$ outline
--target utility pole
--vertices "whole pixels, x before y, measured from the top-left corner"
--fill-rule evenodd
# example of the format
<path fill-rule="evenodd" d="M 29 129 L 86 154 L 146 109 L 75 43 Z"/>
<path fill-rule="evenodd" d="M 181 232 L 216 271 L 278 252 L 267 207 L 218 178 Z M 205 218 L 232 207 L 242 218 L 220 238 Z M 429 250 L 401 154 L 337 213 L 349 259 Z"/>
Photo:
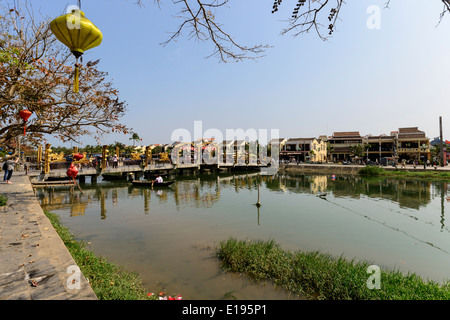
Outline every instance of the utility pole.
<path fill-rule="evenodd" d="M 442 124 L 442 116 L 439 117 L 440 133 L 440 159 L 441 167 L 445 166 L 444 165 L 444 156 L 443 141 Z"/>

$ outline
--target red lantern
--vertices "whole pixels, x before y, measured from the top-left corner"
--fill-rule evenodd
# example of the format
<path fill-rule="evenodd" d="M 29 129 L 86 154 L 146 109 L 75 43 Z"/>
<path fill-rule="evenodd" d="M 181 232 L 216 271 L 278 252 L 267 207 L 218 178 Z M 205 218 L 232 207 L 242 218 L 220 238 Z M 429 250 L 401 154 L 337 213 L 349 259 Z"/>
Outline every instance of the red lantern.
<path fill-rule="evenodd" d="M 24 126 L 24 135 L 26 135 L 26 122 L 28 119 L 32 114 L 29 110 L 25 109 L 21 110 L 20 109 L 19 114 L 20 116 L 25 123 Z"/>
<path fill-rule="evenodd" d="M 83 154 L 77 153 L 78 154 L 74 154 L 73 157 L 74 159 L 78 161 L 79 160 L 81 160 L 84 156 Z"/>
<path fill-rule="evenodd" d="M 72 162 L 67 171 L 67 176 L 74 178 L 72 179 L 74 180 L 78 173 L 78 169 Z"/>

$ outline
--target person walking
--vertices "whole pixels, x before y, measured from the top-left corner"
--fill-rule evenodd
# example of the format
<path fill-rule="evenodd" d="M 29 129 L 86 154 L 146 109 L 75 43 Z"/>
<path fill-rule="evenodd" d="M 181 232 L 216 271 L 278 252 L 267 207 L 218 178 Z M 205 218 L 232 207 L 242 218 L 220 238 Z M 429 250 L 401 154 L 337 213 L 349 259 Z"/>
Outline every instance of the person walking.
<path fill-rule="evenodd" d="M 5 170 L 4 181 L 8 184 L 12 184 L 12 182 L 8 181 L 11 179 L 14 169 L 16 163 L 17 163 L 19 159 L 17 156 L 14 160 L 14 158 L 10 158 L 6 160 L 6 166 Z"/>
<path fill-rule="evenodd" d="M 114 155 L 112 159 L 113 163 L 113 168 L 118 168 L 118 159 L 117 155 Z"/>

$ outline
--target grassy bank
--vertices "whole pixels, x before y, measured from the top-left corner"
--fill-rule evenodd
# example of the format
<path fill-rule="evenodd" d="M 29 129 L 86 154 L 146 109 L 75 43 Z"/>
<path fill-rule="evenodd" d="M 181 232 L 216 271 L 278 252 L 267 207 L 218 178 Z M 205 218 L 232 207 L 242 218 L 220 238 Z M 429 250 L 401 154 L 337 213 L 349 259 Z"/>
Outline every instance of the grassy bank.
<path fill-rule="evenodd" d="M 402 169 L 394 170 L 384 170 L 383 168 L 375 166 L 371 166 L 369 165 L 359 170 L 358 172 L 360 175 L 375 176 L 381 176 L 403 178 L 418 178 L 440 180 L 450 180 L 450 172 L 444 172 L 433 169 L 430 169 L 426 171 L 411 171 Z"/>
<path fill-rule="evenodd" d="M 82 273 L 89 281 L 93 290 L 100 300 L 141 300 L 158 299 L 157 295 L 147 296 L 149 292 L 143 286 L 137 273 L 126 271 L 124 267 L 113 264 L 101 257 L 96 256 L 93 252 L 88 250 L 84 242 L 76 241 L 74 237 L 66 227 L 62 225 L 59 218 L 56 214 L 45 212 L 50 221 L 64 243 L 77 264 L 80 268 Z"/>
<path fill-rule="evenodd" d="M 399 300 L 450 300 L 450 283 L 442 285 L 434 282 L 428 282 L 413 274 L 404 275 L 400 272 L 381 270 L 380 289 L 369 289 L 367 285 L 368 280 L 371 275 L 367 271 L 371 264 L 367 262 L 361 262 L 347 261 L 341 257 L 335 258 L 321 252 L 303 252 L 299 251 L 293 252 L 282 250 L 274 241 L 258 242 L 239 241 L 234 238 L 220 243 L 217 252 L 225 270 L 241 273 L 256 281 L 271 281 L 275 285 L 286 289 L 296 295 L 305 296 L 311 299 L 344 300 L 362 299 Z"/>

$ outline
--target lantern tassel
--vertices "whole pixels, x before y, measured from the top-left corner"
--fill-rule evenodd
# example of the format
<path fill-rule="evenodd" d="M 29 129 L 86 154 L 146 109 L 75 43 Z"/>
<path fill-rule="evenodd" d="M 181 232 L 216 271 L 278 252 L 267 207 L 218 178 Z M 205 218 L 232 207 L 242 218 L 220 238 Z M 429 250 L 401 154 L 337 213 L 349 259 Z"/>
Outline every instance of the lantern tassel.
<path fill-rule="evenodd" d="M 26 135 L 26 123 L 24 126 L 24 135 Z"/>
<path fill-rule="evenodd" d="M 72 90 L 76 93 L 80 92 L 79 91 L 79 71 L 78 60 L 77 58 L 77 63 L 75 65 L 75 69 L 74 86 L 74 90 Z"/>

